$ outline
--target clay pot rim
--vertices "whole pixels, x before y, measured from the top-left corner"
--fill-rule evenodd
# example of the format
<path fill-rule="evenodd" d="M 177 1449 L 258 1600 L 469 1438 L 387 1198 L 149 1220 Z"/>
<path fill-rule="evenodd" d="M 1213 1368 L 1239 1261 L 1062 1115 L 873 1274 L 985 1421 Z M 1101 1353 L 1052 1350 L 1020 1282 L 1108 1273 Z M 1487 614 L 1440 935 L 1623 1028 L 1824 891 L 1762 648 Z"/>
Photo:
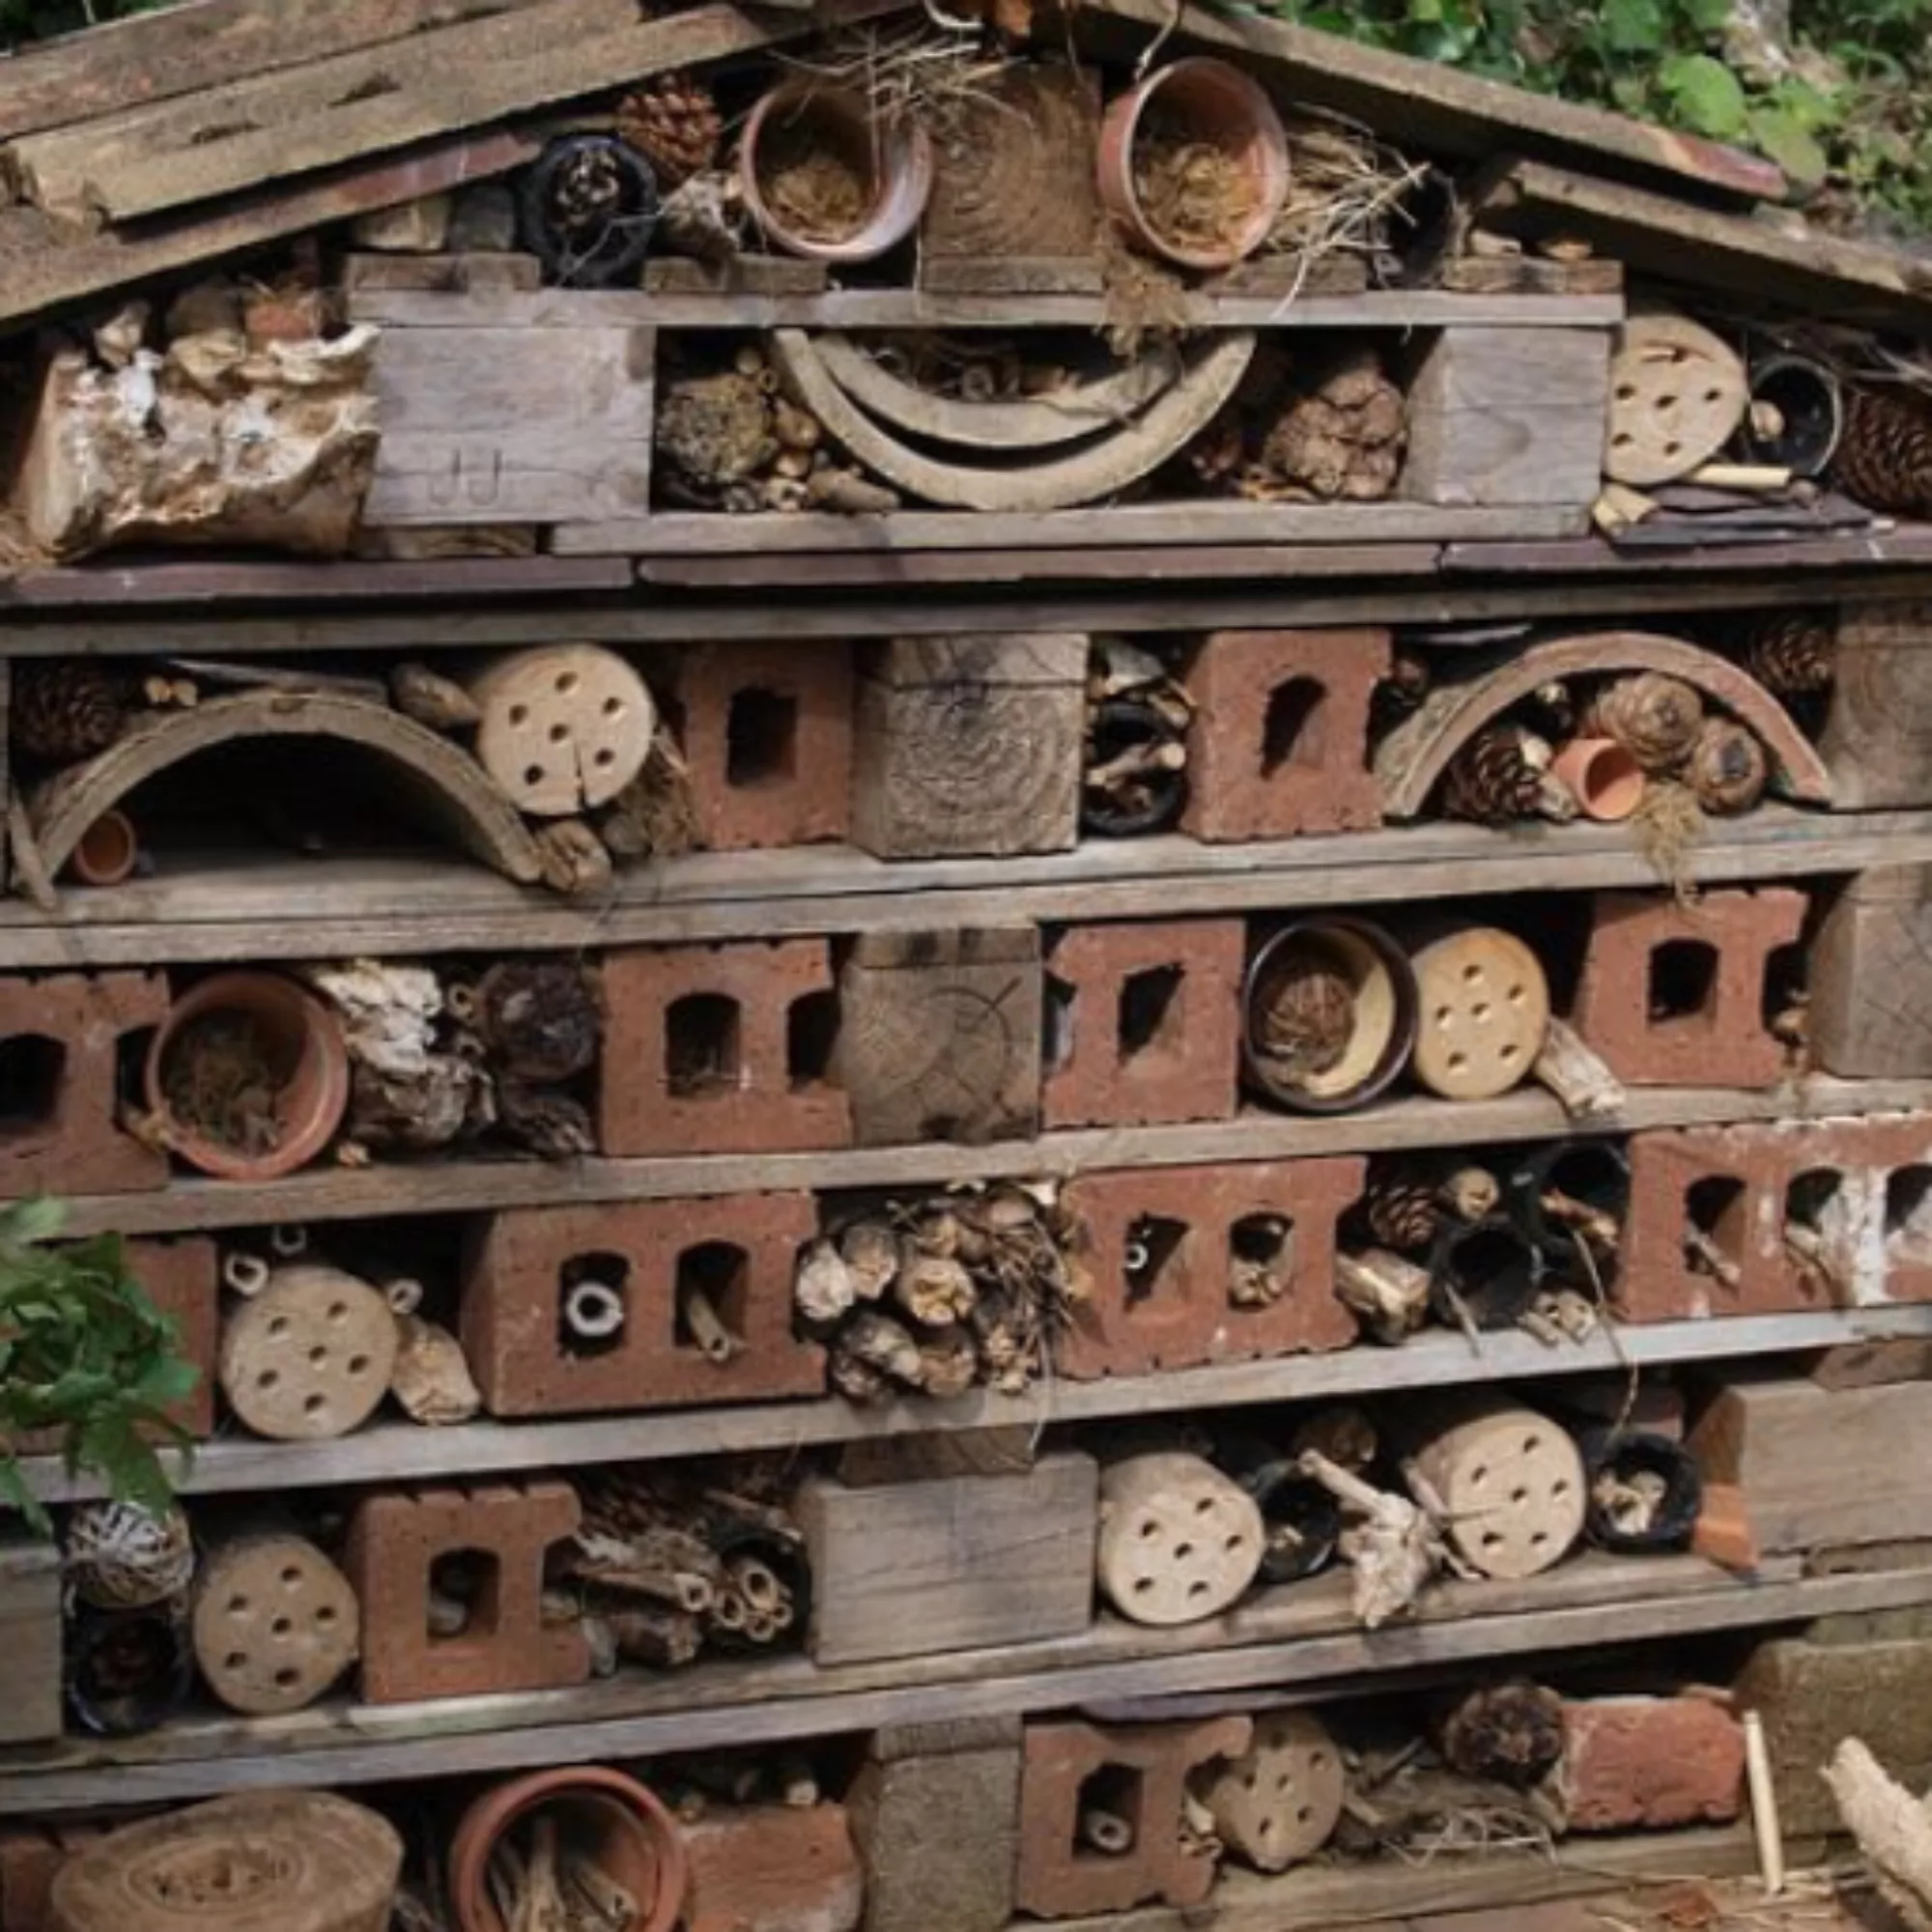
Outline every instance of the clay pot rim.
<path fill-rule="evenodd" d="M 1412 1054 L 1420 1024 L 1420 1001 L 1410 958 L 1386 929 L 1365 919 L 1323 913 L 1293 918 L 1271 932 L 1255 952 L 1242 982 L 1241 1060 L 1248 1086 L 1264 1100 L 1292 1112 L 1314 1116 L 1335 1116 L 1350 1112 L 1379 1098 L 1400 1078 Z M 1268 1076 L 1265 1060 L 1255 1047 L 1252 1019 L 1252 995 L 1274 955 L 1293 940 L 1319 936 L 1336 932 L 1362 945 L 1389 979 L 1394 1010 L 1389 1041 L 1370 1073 L 1350 1091 L 1327 1095 L 1312 1094 L 1286 1087 Z"/>
<path fill-rule="evenodd" d="M 75 844 L 68 862 L 68 868 L 74 879 L 93 888 L 122 883 L 133 874 L 139 860 L 139 838 L 136 827 L 127 813 L 111 806 L 89 824 Z M 106 854 L 99 852 L 99 842 L 104 838 L 112 841 Z"/>
<path fill-rule="evenodd" d="M 1648 782 L 1643 767 L 1633 753 L 1618 740 L 1605 736 L 1577 736 L 1562 747 L 1552 761 L 1552 773 L 1569 786 L 1584 815 L 1599 822 L 1618 822 L 1632 816 L 1641 805 Z"/>
<path fill-rule="evenodd" d="M 190 1165 L 219 1179 L 272 1179 L 291 1174 L 322 1152 L 342 1123 L 350 1098 L 351 1079 L 347 1042 L 335 1013 L 322 999 L 293 978 L 257 968 L 221 972 L 196 983 L 173 1003 L 152 1038 L 143 1069 L 144 1097 L 150 1113 L 168 1124 L 171 1148 Z M 209 1013 L 230 1006 L 246 1010 L 270 1009 L 299 1023 L 302 1050 L 286 1093 L 296 1097 L 295 1116 L 279 1146 L 259 1156 L 245 1155 L 177 1122 L 167 1106 L 164 1073 L 168 1052 L 187 1025 Z"/>
<path fill-rule="evenodd" d="M 779 84 L 760 97 L 748 116 L 740 143 L 737 173 L 746 205 L 761 233 L 786 252 L 803 259 L 838 264 L 876 260 L 908 238 L 923 216 L 933 182 L 934 160 L 930 139 L 923 126 L 912 118 L 880 119 L 856 89 L 802 74 Z M 797 233 L 774 213 L 761 191 L 757 167 L 759 139 L 774 115 L 790 108 L 809 109 L 814 101 L 852 128 L 869 129 L 875 144 L 875 177 L 871 206 L 852 234 L 829 242 Z"/>
<path fill-rule="evenodd" d="M 682 1833 L 663 1802 L 642 1783 L 611 1768 L 595 1765 L 544 1769 L 491 1788 L 470 1804 L 457 1826 L 448 1858 L 451 1902 L 461 1932 L 507 1932 L 488 1894 L 485 1877 L 491 1851 L 509 1830 L 544 1804 L 566 1802 L 600 1803 L 630 1820 L 641 1836 L 651 1840 L 658 1866 L 657 1893 L 636 1932 L 672 1932 L 685 1909 L 690 1877 L 689 1857 Z"/>
<path fill-rule="evenodd" d="M 1096 185 L 1103 204 L 1118 222 L 1151 252 L 1181 267 L 1208 271 L 1229 270 L 1257 251 L 1265 240 L 1286 199 L 1290 182 L 1289 145 L 1285 127 L 1270 96 L 1254 77 L 1230 62 L 1208 55 L 1188 55 L 1160 68 L 1110 103 L 1103 117 L 1096 151 Z M 1247 118 L 1246 139 L 1231 151 L 1247 155 L 1257 188 L 1256 206 L 1238 233 L 1216 246 L 1175 242 L 1152 225 L 1143 211 L 1134 178 L 1134 156 L 1143 118 L 1149 107 L 1179 80 L 1183 88 L 1209 79 L 1224 102 L 1238 100 Z"/>

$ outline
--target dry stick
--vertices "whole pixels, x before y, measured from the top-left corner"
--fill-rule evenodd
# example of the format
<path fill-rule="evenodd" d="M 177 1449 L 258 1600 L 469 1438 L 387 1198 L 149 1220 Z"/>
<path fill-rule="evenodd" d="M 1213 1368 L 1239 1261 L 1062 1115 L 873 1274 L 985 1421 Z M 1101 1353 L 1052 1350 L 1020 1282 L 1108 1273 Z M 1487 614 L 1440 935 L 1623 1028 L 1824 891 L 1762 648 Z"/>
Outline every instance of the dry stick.
<path fill-rule="evenodd" d="M 1615 1252 L 1621 1240 L 1621 1227 L 1610 1214 L 1551 1186 L 1541 1196 L 1541 1206 L 1549 1218 L 1608 1252 Z"/>
<path fill-rule="evenodd" d="M 1704 1267 L 1727 1288 L 1736 1289 L 1742 1283 L 1743 1273 L 1741 1266 L 1725 1255 L 1714 1238 L 1703 1230 L 1693 1226 L 1686 1229 L 1682 1238 L 1683 1246 L 1691 1261 L 1702 1264 Z"/>
<path fill-rule="evenodd" d="M 21 796 L 16 788 L 9 787 L 6 812 L 7 832 L 18 882 L 37 910 L 49 915 L 59 912 L 59 899 L 42 856 Z"/>
<path fill-rule="evenodd" d="M 745 1350 L 743 1341 L 731 1332 L 712 1301 L 702 1289 L 693 1286 L 684 1291 L 681 1299 L 685 1321 L 699 1351 L 714 1365 L 724 1366 Z"/>

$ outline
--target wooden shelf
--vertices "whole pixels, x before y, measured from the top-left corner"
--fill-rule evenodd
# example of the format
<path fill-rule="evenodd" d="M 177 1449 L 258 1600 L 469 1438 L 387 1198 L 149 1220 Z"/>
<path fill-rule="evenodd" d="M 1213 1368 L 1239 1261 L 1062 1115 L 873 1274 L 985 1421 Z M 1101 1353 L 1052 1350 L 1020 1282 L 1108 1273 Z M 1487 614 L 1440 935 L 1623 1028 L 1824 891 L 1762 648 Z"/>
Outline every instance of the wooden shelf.
<path fill-rule="evenodd" d="M 1400 1391 L 1742 1359 L 1896 1338 L 1932 1337 L 1932 1306 L 1903 1306 L 1624 1326 L 1581 1344 L 1548 1347 L 1520 1332 L 1486 1336 L 1477 1350 L 1458 1333 L 1429 1332 L 1395 1350 L 1361 1344 L 1334 1354 L 1282 1358 L 1082 1383 L 1059 1381 L 1014 1398 L 983 1390 L 952 1403 L 903 1401 L 877 1409 L 859 1408 L 833 1395 L 810 1401 L 516 1423 L 479 1422 L 440 1430 L 385 1422 L 344 1437 L 302 1444 L 234 1435 L 202 1444 L 185 1468 L 172 1453 L 165 1458 L 180 1492 L 193 1495 L 496 1477 L 527 1471 L 774 1449 L 788 1450 L 939 1431 L 1083 1424 L 1116 1418 L 1371 1396 Z M 69 1475 L 60 1457 L 22 1458 L 21 1473 L 35 1493 L 51 1504 L 93 1499 L 106 1493 L 99 1480 Z"/>
<path fill-rule="evenodd" d="M 1501 832 L 1448 822 L 1251 844 L 1208 845 L 1178 836 L 1084 845 L 1069 853 L 1033 857 L 888 863 L 840 845 L 696 854 L 625 872 L 610 894 L 581 903 L 515 886 L 456 856 L 293 860 L 254 855 L 178 859 L 182 872 L 115 888 L 65 890 L 58 917 L 17 900 L 0 904 L 0 972 L 184 962 L 586 949 L 1022 922 L 1057 923 L 1377 905 L 1480 895 L 1658 887 L 1659 875 L 1626 825 L 1533 825 Z M 1846 874 L 1875 866 L 1932 862 L 1932 810 L 1829 813 L 1770 805 L 1709 832 L 1685 861 L 1698 884 Z"/>
<path fill-rule="evenodd" d="M 1337 1575 L 1262 1594 L 1220 1620 L 1172 1631 L 1144 1630 L 1104 1619 L 1079 1636 L 972 1653 L 819 1670 L 802 1659 L 704 1664 L 673 1677 L 624 1676 L 574 1690 L 384 1707 L 329 1704 L 287 1719 L 190 1718 L 135 1740 L 77 1740 L 0 1755 L 0 1816 L 185 1801 L 247 1787 L 353 1784 L 488 1773 L 838 1735 L 894 1724 L 1062 1710 L 1116 1700 L 1289 1688 L 1314 1702 L 1372 1690 L 1392 1676 L 1523 1656 L 1776 1626 L 1824 1615 L 1932 1604 L 1932 1570 L 1905 1570 L 1827 1577 L 1743 1581 L 1693 1557 L 1620 1559 L 1587 1555 L 1527 1584 L 1452 1583 L 1435 1592 L 1419 1621 L 1369 1634 L 1354 1627 L 1348 1611 L 1349 1577 Z"/>
<path fill-rule="evenodd" d="M 973 1149 L 944 1144 L 773 1154 L 593 1158 L 559 1164 L 525 1159 L 386 1162 L 363 1168 L 320 1167 L 280 1179 L 251 1183 L 181 1177 L 156 1191 L 68 1197 L 71 1232 L 143 1235 L 385 1217 L 784 1190 L 834 1191 L 942 1185 L 978 1179 L 1052 1178 L 1121 1167 L 1173 1167 L 1432 1148 L 1514 1144 L 1585 1132 L 1601 1137 L 1656 1128 L 1918 1111 L 1932 1106 L 1932 1081 L 1844 1081 L 1815 1076 L 1772 1090 L 1634 1089 L 1621 1114 L 1577 1127 L 1541 1088 L 1484 1102 L 1453 1102 L 1414 1095 L 1339 1118 L 1308 1118 L 1249 1109 L 1230 1121 L 1161 1127 L 1078 1129 Z"/>

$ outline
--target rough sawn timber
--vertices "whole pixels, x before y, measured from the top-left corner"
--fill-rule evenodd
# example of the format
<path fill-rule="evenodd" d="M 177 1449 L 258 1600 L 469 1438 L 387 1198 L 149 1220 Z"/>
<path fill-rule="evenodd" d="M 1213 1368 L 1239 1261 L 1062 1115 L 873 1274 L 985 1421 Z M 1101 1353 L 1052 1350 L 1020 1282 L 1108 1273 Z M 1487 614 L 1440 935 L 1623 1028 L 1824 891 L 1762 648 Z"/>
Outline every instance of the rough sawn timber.
<path fill-rule="evenodd" d="M 35 834 L 49 873 L 58 873 L 90 826 L 154 776 L 202 753 L 251 740 L 273 738 L 316 739 L 361 749 L 378 757 L 470 854 L 518 884 L 533 884 L 543 871 L 534 839 L 514 808 L 471 757 L 436 733 L 384 705 L 332 693 L 262 691 L 222 698 L 143 722 L 99 756 L 60 773 L 42 789 L 32 806 Z"/>
<path fill-rule="evenodd" d="M 1492 668 L 1472 667 L 1469 675 L 1438 687 L 1416 713 L 1385 737 L 1375 757 L 1386 814 L 1399 820 L 1418 816 L 1443 772 L 1473 734 L 1544 685 L 1582 676 L 1655 671 L 1679 678 L 1729 710 L 1757 734 L 1771 758 L 1774 783 L 1790 797 L 1816 804 L 1832 802 L 1832 779 L 1817 752 L 1780 704 L 1755 680 L 1719 654 L 1664 636 L 1633 632 L 1605 632 L 1566 638 L 1512 653 Z"/>

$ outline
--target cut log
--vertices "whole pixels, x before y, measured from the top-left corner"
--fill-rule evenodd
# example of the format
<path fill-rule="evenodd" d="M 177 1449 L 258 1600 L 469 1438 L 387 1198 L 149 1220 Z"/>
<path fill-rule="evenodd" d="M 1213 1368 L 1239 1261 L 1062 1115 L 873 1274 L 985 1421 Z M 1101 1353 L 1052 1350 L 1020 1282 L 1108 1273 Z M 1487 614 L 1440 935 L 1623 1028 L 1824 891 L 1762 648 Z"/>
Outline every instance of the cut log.
<path fill-rule="evenodd" d="M 384 1296 L 368 1283 L 331 1267 L 303 1264 L 275 1269 L 262 1293 L 230 1309 L 222 1328 L 218 1370 L 221 1386 L 239 1420 L 258 1435 L 280 1440 L 318 1440 L 345 1435 L 368 1420 L 388 1391 L 398 1348 L 397 1323 Z"/>
<path fill-rule="evenodd" d="M 588 643 L 539 646 L 497 659 L 470 681 L 467 689 L 480 715 L 475 747 L 478 760 L 521 811 L 543 817 L 566 817 L 611 803 L 642 772 L 657 725 L 657 707 L 642 678 L 615 652 Z"/>
<path fill-rule="evenodd" d="M 1619 334 L 1611 362 L 1609 440 L 1605 469 L 1613 482 L 1646 488 L 1686 476 L 1704 466 L 1733 439 L 1749 407 L 1749 382 L 1742 358 L 1712 331 L 1672 311 L 1657 309 L 1632 315 Z"/>
<path fill-rule="evenodd" d="M 241 1535 L 216 1547 L 204 1561 L 192 1616 L 192 1639 L 197 1664 L 211 1691 L 227 1707 L 250 1716 L 283 1715 L 310 1705 L 333 1687 L 360 1652 L 359 1605 L 346 1577 L 312 1542 L 292 1532 Z"/>
<path fill-rule="evenodd" d="M 1538 1412 L 1501 1398 L 1473 1395 L 1465 1399 L 1443 1398 L 1426 1407 L 1413 1459 L 1415 1469 L 1445 1507 L 1447 1534 L 1464 1560 L 1480 1574 L 1496 1578 L 1521 1579 L 1541 1574 L 1560 1562 L 1581 1536 L 1587 1509 L 1585 1471 L 1575 1442 L 1561 1428 Z"/>
<path fill-rule="evenodd" d="M 1410 955 L 1418 988 L 1420 1022 L 1411 1066 L 1416 1078 L 1431 1091 L 1452 1100 L 1494 1099 L 1527 1078 L 1543 1049 L 1551 1009 L 1548 981 L 1537 955 L 1516 935 L 1492 926 L 1469 924 L 1431 939 Z"/>
<path fill-rule="evenodd" d="M 1097 1572 L 1100 1589 L 1119 1613 L 1134 1622 L 1154 1626 L 1174 1626 L 1202 1621 L 1232 1607 L 1256 1580 L 1267 1543 L 1260 1509 L 1246 1492 L 1200 1458 L 1177 1452 L 1131 1457 L 1109 1466 L 1102 1475 Z"/>
<path fill-rule="evenodd" d="M 1314 1714 L 1291 1711 L 1267 1714 L 1256 1719 L 1250 1748 L 1239 1757 L 1219 1762 L 1195 1787 L 1213 1818 L 1216 1833 L 1229 1849 L 1259 1871 L 1277 1874 L 1317 1855 L 1341 1820 L 1347 1784 L 1341 1753 L 1328 1730 Z"/>

